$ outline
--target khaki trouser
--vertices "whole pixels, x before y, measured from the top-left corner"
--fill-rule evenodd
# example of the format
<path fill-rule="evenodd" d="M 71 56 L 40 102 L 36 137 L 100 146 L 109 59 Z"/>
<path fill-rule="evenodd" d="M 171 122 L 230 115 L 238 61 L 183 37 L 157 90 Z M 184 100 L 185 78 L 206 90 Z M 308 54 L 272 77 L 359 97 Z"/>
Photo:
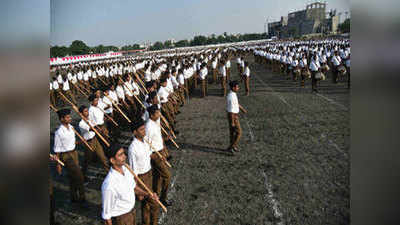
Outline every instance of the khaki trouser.
<path fill-rule="evenodd" d="M 222 76 L 221 79 L 221 88 L 223 92 L 223 95 L 225 98 L 227 90 L 226 85 L 226 77 Z"/>
<path fill-rule="evenodd" d="M 176 123 L 175 122 L 174 118 L 172 114 L 173 113 L 170 109 L 170 106 L 168 105 L 168 101 L 167 103 L 163 103 L 161 107 L 161 111 L 163 116 L 167 119 L 168 123 L 172 126 Z"/>
<path fill-rule="evenodd" d="M 92 140 L 87 141 L 94 151 L 94 152 L 89 149 L 85 149 L 85 159 L 83 165 L 82 171 L 85 176 L 87 171 L 87 170 L 89 163 L 93 162 L 95 155 L 99 158 L 106 172 L 108 172 L 110 168 L 110 166 L 106 157 L 102 146 L 98 140 L 96 136 L 91 139 Z"/>
<path fill-rule="evenodd" d="M 68 175 L 70 183 L 70 196 L 72 201 L 77 201 L 86 199 L 85 198 L 84 187 L 83 183 L 84 179 L 83 175 L 79 166 L 79 162 L 78 155 L 77 151 L 73 150 L 73 151 L 66 152 L 64 153 L 60 153 L 60 158 L 64 163 L 67 170 Z"/>
<path fill-rule="evenodd" d="M 248 76 L 244 75 L 245 84 L 245 88 L 246 94 L 249 94 L 250 89 L 249 84 L 249 82 L 250 78 Z"/>
<path fill-rule="evenodd" d="M 159 208 L 158 204 L 154 201 L 148 198 L 145 198 L 142 202 L 141 212 L 142 214 L 142 224 L 148 225 L 153 224 L 151 225 L 156 225 L 158 222 L 158 218 Z M 139 174 L 138 176 L 151 191 L 153 187 L 153 177 L 152 170 L 151 170 L 144 174 Z"/>
<path fill-rule="evenodd" d="M 125 214 L 112 218 L 112 224 L 115 225 L 136 225 L 136 211 L 134 207 L 131 211 Z"/>
<path fill-rule="evenodd" d="M 71 90 L 64 91 L 63 89 L 63 94 L 75 104 L 77 103 L 74 95 L 73 95 Z M 68 103 L 66 102 L 66 104 L 70 104 Z"/>
<path fill-rule="evenodd" d="M 207 93 L 207 89 L 206 87 L 207 83 L 207 79 L 202 79 L 201 82 L 202 97 L 204 97 L 208 94 L 205 93 Z"/>
<path fill-rule="evenodd" d="M 213 78 L 212 83 L 216 83 L 217 81 L 217 69 L 213 69 Z"/>
<path fill-rule="evenodd" d="M 227 68 L 226 71 L 226 79 L 228 83 L 230 80 L 230 68 Z"/>
<path fill-rule="evenodd" d="M 159 197 L 161 201 L 163 201 L 167 200 L 167 194 L 170 182 L 171 176 L 169 169 L 165 163 L 157 156 L 156 155 L 155 160 L 152 160 L 152 168 L 154 168 L 153 185 L 153 191 L 155 191 Z M 165 156 L 168 156 L 168 149 L 167 151 L 165 147 L 164 149 L 160 151 L 160 155 L 161 154 Z M 157 153 L 152 153 L 155 154 Z"/>
<path fill-rule="evenodd" d="M 230 144 L 229 148 L 236 147 L 234 148 L 238 147 L 238 144 L 241 137 L 242 132 L 239 120 L 239 118 L 238 114 L 234 114 L 233 118 L 234 128 L 232 125 L 232 120 L 229 112 L 228 115 L 228 119 L 230 135 Z"/>
<path fill-rule="evenodd" d="M 56 102 L 55 91 L 54 90 L 50 90 L 50 94 L 49 92 L 50 96 L 50 102 L 53 106 L 57 106 Z"/>

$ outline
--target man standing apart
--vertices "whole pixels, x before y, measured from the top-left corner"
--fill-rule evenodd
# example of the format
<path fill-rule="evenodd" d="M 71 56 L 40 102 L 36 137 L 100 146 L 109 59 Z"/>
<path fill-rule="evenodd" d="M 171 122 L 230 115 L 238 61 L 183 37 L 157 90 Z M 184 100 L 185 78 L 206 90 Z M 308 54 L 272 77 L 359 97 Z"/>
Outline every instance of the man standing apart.
<path fill-rule="evenodd" d="M 237 152 L 239 151 L 238 146 L 242 131 L 240 126 L 239 117 L 239 110 L 242 110 L 243 114 L 248 112 L 239 104 L 237 96 L 237 92 L 239 91 L 239 83 L 236 81 L 232 81 L 229 83 L 231 90 L 227 96 L 227 113 L 229 126 L 230 136 L 230 144 L 227 150 L 234 154 L 235 150 Z"/>

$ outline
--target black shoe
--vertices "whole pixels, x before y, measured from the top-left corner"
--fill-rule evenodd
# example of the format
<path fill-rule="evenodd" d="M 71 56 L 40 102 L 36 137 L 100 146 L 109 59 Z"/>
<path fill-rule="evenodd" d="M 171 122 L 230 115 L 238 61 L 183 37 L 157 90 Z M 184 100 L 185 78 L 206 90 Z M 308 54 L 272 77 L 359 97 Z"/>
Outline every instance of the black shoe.
<path fill-rule="evenodd" d="M 227 151 L 233 155 L 235 154 L 235 150 L 234 149 L 230 147 L 230 148 L 227 149 Z"/>
<path fill-rule="evenodd" d="M 173 202 L 170 200 L 164 200 L 166 201 L 162 201 L 163 205 L 167 207 L 172 206 Z"/>
<path fill-rule="evenodd" d="M 173 158 L 171 155 L 170 155 L 165 159 L 170 160 Z"/>
<path fill-rule="evenodd" d="M 180 114 L 182 112 L 179 111 L 178 110 L 176 114 Z"/>
<path fill-rule="evenodd" d="M 174 130 L 174 132 L 177 136 L 180 132 L 178 130 Z"/>

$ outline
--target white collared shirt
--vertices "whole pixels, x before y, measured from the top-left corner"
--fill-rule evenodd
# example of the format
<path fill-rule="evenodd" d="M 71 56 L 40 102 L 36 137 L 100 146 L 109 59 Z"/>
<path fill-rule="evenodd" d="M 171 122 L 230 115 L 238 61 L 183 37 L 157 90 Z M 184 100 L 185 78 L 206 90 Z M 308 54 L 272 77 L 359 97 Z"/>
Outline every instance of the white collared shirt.
<path fill-rule="evenodd" d="M 166 88 L 162 86 L 159 89 L 158 93 L 157 93 L 160 97 L 160 101 L 161 99 L 160 103 L 164 103 L 168 102 L 168 98 L 169 94 Z"/>
<path fill-rule="evenodd" d="M 96 127 L 96 125 L 100 125 L 104 124 L 104 114 L 102 110 L 98 107 L 97 107 L 90 105 L 89 110 L 88 108 L 89 114 L 89 119 Z"/>
<path fill-rule="evenodd" d="M 227 96 L 227 112 L 234 113 L 239 113 L 239 105 L 237 96 L 236 92 L 232 91 L 230 91 Z"/>
<path fill-rule="evenodd" d="M 119 98 L 123 100 L 125 100 L 125 95 L 124 90 L 119 84 L 116 88 L 116 92 L 118 97 Z"/>
<path fill-rule="evenodd" d="M 115 103 L 119 103 L 118 97 L 115 91 L 110 90 L 109 92 L 109 96 L 113 101 Z"/>
<path fill-rule="evenodd" d="M 85 140 L 89 140 L 93 138 L 95 136 L 95 132 L 94 131 L 90 131 L 90 126 L 82 119 L 79 123 L 80 132 L 81 132 L 83 137 Z M 93 127 L 93 123 L 89 121 L 89 122 Z"/>
<path fill-rule="evenodd" d="M 146 131 L 146 140 L 148 140 L 150 144 L 151 143 L 155 150 L 155 151 L 159 151 L 163 149 L 164 147 L 163 141 L 161 133 L 160 123 L 160 119 L 156 122 L 151 119 L 149 119 L 146 123 L 145 127 Z"/>
<path fill-rule="evenodd" d="M 243 73 L 243 75 L 247 76 L 248 78 L 250 75 L 250 71 L 249 67 L 246 67 Z"/>
<path fill-rule="evenodd" d="M 101 188 L 102 194 L 102 219 L 106 220 L 125 214 L 129 212 L 134 208 L 135 204 L 135 194 L 134 190 L 136 183 L 134 177 L 124 165 L 122 168 L 124 175 L 119 172 L 115 170 L 111 167 L 109 172 L 104 180 Z"/>
<path fill-rule="evenodd" d="M 102 102 L 107 106 L 111 106 L 106 110 L 105 111 L 104 109 L 105 113 L 109 114 L 113 112 L 113 107 L 112 103 L 109 98 L 111 96 L 106 97 L 108 96 L 103 96 Z"/>
<path fill-rule="evenodd" d="M 68 124 L 69 128 L 68 130 L 64 125 L 60 125 L 60 126 L 56 131 L 54 137 L 54 152 L 57 153 L 67 152 L 71 151 L 75 149 L 75 141 L 76 143 L 75 137 L 75 133 L 74 133 L 72 125 Z"/>
<path fill-rule="evenodd" d="M 134 137 L 134 138 L 130 145 L 128 149 L 128 161 L 130 166 L 134 171 L 137 175 L 144 174 L 151 170 L 151 160 L 150 155 L 152 154 L 152 150 L 149 144 L 147 144 L 145 140 L 141 141 Z"/>
<path fill-rule="evenodd" d="M 219 73 L 224 77 L 226 77 L 226 69 L 224 64 L 223 66 L 219 67 Z"/>

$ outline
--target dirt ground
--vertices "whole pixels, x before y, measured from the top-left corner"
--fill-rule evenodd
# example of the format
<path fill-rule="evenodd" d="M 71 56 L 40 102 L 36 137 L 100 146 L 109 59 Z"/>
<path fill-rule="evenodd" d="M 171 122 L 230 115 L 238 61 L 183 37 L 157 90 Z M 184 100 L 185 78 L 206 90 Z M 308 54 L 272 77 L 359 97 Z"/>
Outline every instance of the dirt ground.
<path fill-rule="evenodd" d="M 225 151 L 229 141 L 229 134 L 225 99 L 221 94 L 220 86 L 215 84 L 209 85 L 209 94 L 205 99 L 199 98 L 199 89 L 195 92 L 189 103 L 182 108 L 178 120 L 177 128 L 180 132 L 177 138 L 180 149 L 169 146 L 172 157 L 172 179 L 169 196 L 175 204 L 168 208 L 168 213 L 160 215 L 159 224 L 178 225 L 217 225 L 294 224 L 350 224 L 350 166 L 349 162 L 350 132 L 350 112 L 349 91 L 345 80 L 334 85 L 329 79 L 321 82 L 319 94 L 312 94 L 310 80 L 307 81 L 305 89 L 282 75 L 272 73 L 263 65 L 254 63 L 253 57 L 249 56 L 251 75 L 251 93 L 249 97 L 244 96 L 244 87 L 242 83 L 239 98 L 239 103 L 248 110 L 248 114 L 242 115 L 240 121 L 243 132 L 240 144 L 240 152 L 233 156 Z M 86 187 L 89 209 L 83 209 L 70 203 L 68 193 L 68 181 L 65 173 L 61 176 L 56 175 L 52 167 L 52 177 L 54 181 L 56 204 L 56 220 L 61 224 L 77 225 L 102 224 L 101 215 L 101 184 L 106 174 L 98 163 L 89 167 L 90 184 Z M 59 124 L 55 114 L 51 112 L 51 134 Z M 127 147 L 130 142 L 130 133 L 124 132 L 120 142 Z M 238 79 L 236 63 L 232 61 L 231 73 L 233 78 Z M 73 113 L 74 121 L 78 122 L 77 114 Z M 83 162 L 83 150 L 80 150 L 81 162 Z"/>

